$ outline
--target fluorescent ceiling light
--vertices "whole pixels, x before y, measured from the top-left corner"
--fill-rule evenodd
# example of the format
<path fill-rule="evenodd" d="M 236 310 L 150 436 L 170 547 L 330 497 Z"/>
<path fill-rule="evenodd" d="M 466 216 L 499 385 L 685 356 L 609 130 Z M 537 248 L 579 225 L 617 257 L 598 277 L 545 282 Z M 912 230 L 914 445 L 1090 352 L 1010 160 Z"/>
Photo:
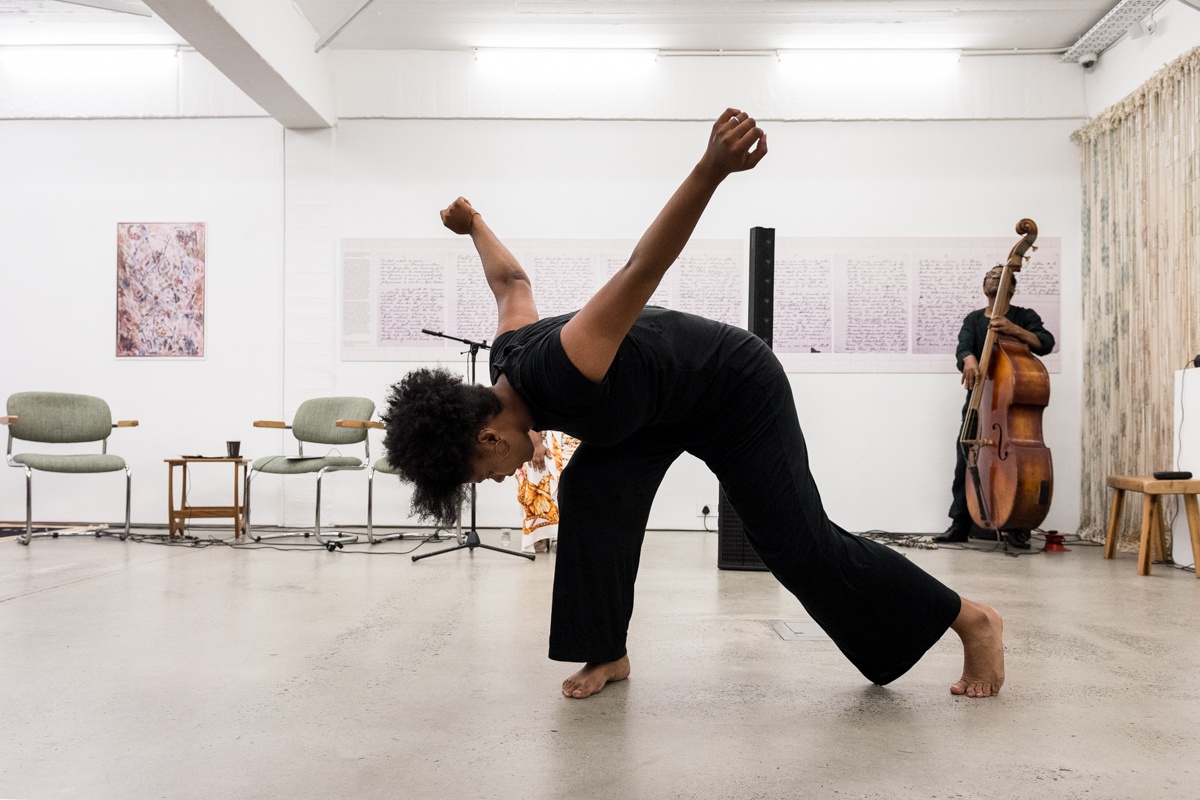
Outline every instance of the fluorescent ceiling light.
<path fill-rule="evenodd" d="M 59 95 L 65 92 L 83 95 L 88 93 L 120 91 L 122 87 L 139 87 L 168 75 L 176 75 L 178 69 L 177 46 L 94 46 L 90 47 L 46 46 L 5 48 L 3 63 L 6 82 L 24 87 L 26 91 L 42 91 Z"/>
<path fill-rule="evenodd" d="M 660 58 L 691 57 L 767 57 L 778 59 L 778 51 L 772 50 L 681 50 L 659 49 L 656 54 Z"/>
<path fill-rule="evenodd" d="M 781 62 L 797 62 L 821 59 L 882 65 L 897 64 L 955 64 L 959 59 L 962 51 L 955 49 L 802 49 L 798 50 L 777 50 Z"/>
<path fill-rule="evenodd" d="M 890 83 L 948 75 L 952 73 L 960 58 L 960 50 L 915 50 L 779 50 L 779 60 L 788 70 L 822 75 L 850 82 Z"/>
<path fill-rule="evenodd" d="M 648 49 L 574 49 L 526 48 L 478 48 L 474 52 L 479 68 L 485 75 L 507 78 L 534 78 L 546 82 L 560 82 L 599 79 L 609 81 L 642 75 L 654 65 L 657 51 Z"/>

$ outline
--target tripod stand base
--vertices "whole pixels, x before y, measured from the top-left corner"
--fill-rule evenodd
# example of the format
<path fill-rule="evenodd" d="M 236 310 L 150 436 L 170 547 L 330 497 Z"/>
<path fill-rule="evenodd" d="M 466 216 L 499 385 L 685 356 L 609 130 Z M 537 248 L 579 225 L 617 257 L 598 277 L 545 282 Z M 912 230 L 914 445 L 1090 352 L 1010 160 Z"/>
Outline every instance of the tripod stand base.
<path fill-rule="evenodd" d="M 467 533 L 465 543 L 430 553 L 411 556 L 414 562 L 423 559 L 464 549 L 472 550 L 479 548 L 490 550 L 503 554 L 525 558 L 529 560 L 536 560 L 534 555 L 488 545 L 482 543 L 476 530 L 472 529 Z"/>
<path fill-rule="evenodd" d="M 439 542 L 446 541 L 454 537 L 437 532 L 430 534 L 415 532 L 395 532 L 384 534 L 369 535 L 369 543 L 374 544 L 388 541 L 399 540 L 418 540 L 428 542 Z"/>

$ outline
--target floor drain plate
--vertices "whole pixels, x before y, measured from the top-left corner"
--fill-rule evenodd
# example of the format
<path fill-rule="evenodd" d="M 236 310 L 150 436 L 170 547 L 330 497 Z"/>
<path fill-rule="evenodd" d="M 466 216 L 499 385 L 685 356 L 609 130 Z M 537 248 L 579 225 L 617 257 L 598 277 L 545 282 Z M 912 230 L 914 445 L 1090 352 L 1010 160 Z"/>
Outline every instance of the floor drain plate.
<path fill-rule="evenodd" d="M 820 627 L 817 623 L 811 620 L 797 621 L 770 620 L 770 625 L 782 639 L 790 641 L 830 641 L 829 637 Z"/>

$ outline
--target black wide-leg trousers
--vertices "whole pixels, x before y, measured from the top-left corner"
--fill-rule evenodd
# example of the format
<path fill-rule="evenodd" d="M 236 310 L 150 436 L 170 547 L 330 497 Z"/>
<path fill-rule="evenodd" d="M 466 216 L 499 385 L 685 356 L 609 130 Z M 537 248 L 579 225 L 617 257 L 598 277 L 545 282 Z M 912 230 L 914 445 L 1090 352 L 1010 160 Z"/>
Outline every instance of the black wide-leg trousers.
<path fill-rule="evenodd" d="M 636 436 L 610 447 L 580 445 L 562 474 L 559 491 L 560 519 L 549 650 L 550 659 L 575 662 L 607 662 L 624 656 L 641 547 L 651 503 L 668 467 L 685 450 L 701 458 L 716 474 L 761 560 L 855 665 L 872 682 L 883 685 L 902 675 L 941 637 L 960 611 L 960 596 L 897 553 L 872 541 L 851 535 L 827 519 L 811 471 L 791 389 L 783 369 L 764 344 L 763 351 L 726 366 L 683 417 L 665 425 L 648 427 Z"/>

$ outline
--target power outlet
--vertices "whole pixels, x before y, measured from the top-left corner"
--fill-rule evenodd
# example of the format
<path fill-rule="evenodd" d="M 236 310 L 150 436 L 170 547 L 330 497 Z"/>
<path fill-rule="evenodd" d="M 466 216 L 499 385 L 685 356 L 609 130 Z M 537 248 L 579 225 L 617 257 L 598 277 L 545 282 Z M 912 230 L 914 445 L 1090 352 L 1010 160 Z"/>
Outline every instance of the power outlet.
<path fill-rule="evenodd" d="M 696 507 L 696 516 L 698 517 L 715 516 L 716 512 L 716 508 L 715 503 L 711 503 L 699 502 Z"/>

